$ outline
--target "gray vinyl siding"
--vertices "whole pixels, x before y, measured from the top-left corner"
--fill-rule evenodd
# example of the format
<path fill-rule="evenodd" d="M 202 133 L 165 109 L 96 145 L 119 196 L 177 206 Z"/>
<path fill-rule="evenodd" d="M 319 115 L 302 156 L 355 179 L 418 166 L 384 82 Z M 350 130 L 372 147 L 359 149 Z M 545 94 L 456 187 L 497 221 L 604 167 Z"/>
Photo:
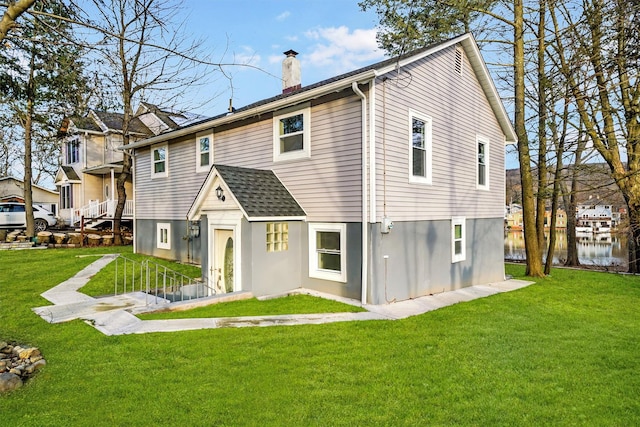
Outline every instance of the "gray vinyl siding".
<path fill-rule="evenodd" d="M 311 221 L 349 222 L 361 219 L 361 121 L 361 101 L 354 94 L 325 102 L 318 101 L 311 106 L 311 158 L 300 159 L 273 163 L 273 115 L 267 115 L 246 122 L 239 126 L 214 129 L 213 146 L 213 164 L 273 170 L 307 213 L 307 219 Z M 136 190 L 136 217 L 142 219 L 156 218 L 171 219 L 184 219 L 206 177 L 206 173 L 195 173 L 195 135 L 169 142 L 168 149 L 168 177 L 151 179 L 150 147 L 137 150 L 135 158 Z"/>
<path fill-rule="evenodd" d="M 502 217 L 504 208 L 504 136 L 484 93 L 465 57 L 464 69 L 462 75 L 455 73 L 453 68 L 455 47 L 451 47 L 403 68 L 405 80 L 395 81 L 391 74 L 384 87 L 380 77 L 376 81 L 376 217 L 379 222 L 383 215 L 383 201 L 386 197 L 386 214 L 395 221 L 406 221 L 449 218 L 454 215 L 481 218 Z M 409 183 L 409 110 L 431 117 L 432 121 L 432 184 Z M 489 191 L 476 189 L 477 148 L 476 143 L 477 135 L 489 139 Z M 385 179 L 382 172 L 386 165 L 386 194 L 384 193 Z M 386 115 L 386 126 L 382 121 Z"/>
<path fill-rule="evenodd" d="M 361 192 L 360 148 L 361 144 L 360 100 L 354 95 L 311 106 L 311 158 L 273 163 L 273 119 L 271 115 L 249 125 L 221 131 L 214 134 L 214 163 L 261 169 L 272 169 L 306 212 L 308 221 L 327 221 L 344 222 L 355 221 L 360 218 Z"/>
<path fill-rule="evenodd" d="M 195 135 L 178 139 L 168 144 L 168 177 L 151 178 L 151 149 L 147 147 L 136 151 L 135 160 L 136 202 L 136 219 L 150 219 L 185 220 L 188 211 L 205 179 L 208 174 L 195 172 Z"/>

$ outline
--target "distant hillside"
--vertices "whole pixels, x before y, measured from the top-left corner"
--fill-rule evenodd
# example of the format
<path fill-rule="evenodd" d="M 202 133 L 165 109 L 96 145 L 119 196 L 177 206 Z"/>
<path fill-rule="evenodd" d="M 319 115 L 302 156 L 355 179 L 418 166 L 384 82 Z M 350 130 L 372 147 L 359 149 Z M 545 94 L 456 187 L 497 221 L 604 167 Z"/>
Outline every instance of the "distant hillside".
<path fill-rule="evenodd" d="M 609 175 L 609 170 L 607 165 L 603 163 L 591 163 L 589 164 L 581 165 L 578 171 L 578 204 L 585 203 L 590 200 L 601 200 L 616 207 L 621 207 L 625 206 L 625 202 L 619 190 L 614 182 Z M 507 169 L 505 174 L 506 196 L 505 204 L 516 203 L 521 203 L 521 195 L 520 168 L 516 169 Z M 569 178 L 565 178 L 565 185 L 570 191 L 571 183 Z M 549 176 L 549 185 L 552 185 L 553 176 Z M 537 182 L 537 169 L 533 171 Z M 571 171 L 567 169 L 565 175 L 569 175 Z M 562 207 L 562 200 L 560 200 L 561 205 Z"/>

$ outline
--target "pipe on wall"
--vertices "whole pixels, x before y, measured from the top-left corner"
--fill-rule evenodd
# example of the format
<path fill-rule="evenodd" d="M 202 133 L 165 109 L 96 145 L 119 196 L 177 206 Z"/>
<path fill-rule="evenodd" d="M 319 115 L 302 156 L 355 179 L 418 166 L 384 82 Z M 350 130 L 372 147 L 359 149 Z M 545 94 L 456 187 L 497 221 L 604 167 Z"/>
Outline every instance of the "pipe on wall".
<path fill-rule="evenodd" d="M 365 95 L 359 88 L 357 82 L 352 82 L 352 88 L 355 93 L 361 100 L 361 118 L 362 130 L 361 128 L 362 151 L 361 155 L 362 161 L 362 237 L 362 251 L 361 292 L 361 302 L 363 305 L 367 303 L 368 283 L 368 230 L 367 201 L 367 150 L 367 137 L 366 139 L 367 126 L 366 103 L 367 99 Z"/>

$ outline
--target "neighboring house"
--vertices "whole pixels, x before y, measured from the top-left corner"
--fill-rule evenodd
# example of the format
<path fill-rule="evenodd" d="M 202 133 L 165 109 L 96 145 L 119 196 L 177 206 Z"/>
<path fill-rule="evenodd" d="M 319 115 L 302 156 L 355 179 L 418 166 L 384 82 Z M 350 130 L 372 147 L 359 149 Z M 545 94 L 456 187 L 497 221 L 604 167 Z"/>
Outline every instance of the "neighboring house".
<path fill-rule="evenodd" d="M 15 202 L 24 203 L 24 181 L 10 176 L 0 178 L 0 202 Z M 32 196 L 33 204 L 40 206 L 56 215 L 58 211 L 58 207 L 59 193 L 53 190 L 48 189 L 38 185 L 32 184 Z"/>
<path fill-rule="evenodd" d="M 273 294 L 303 287 L 360 300 L 364 303 L 380 304 L 504 279 L 503 240 L 505 187 L 504 145 L 517 139 L 473 37 L 468 34 L 305 87 L 299 86 L 299 63 L 293 51 L 289 51 L 283 65 L 283 94 L 125 146 L 133 152 L 135 168 L 135 202 L 134 250 L 139 253 L 202 264 L 203 278 L 215 292 L 250 291 L 255 295 Z"/>
<path fill-rule="evenodd" d="M 70 226 L 80 226 L 80 222 L 83 217 L 87 227 L 96 227 L 105 222 L 111 225 L 117 203 L 117 195 L 116 180 L 123 167 L 123 152 L 117 148 L 123 146 L 123 114 L 90 110 L 86 116 L 66 118 L 60 130 L 62 141 L 61 165 L 56 175 L 55 184 L 59 189 L 60 197 L 60 207 L 59 214 L 63 222 Z M 182 114 L 165 112 L 150 104 L 142 103 L 134 115 L 134 119 L 130 123 L 128 133 L 132 141 L 140 140 L 183 125 L 189 121 L 189 117 Z M 130 178 L 124 185 L 128 196 L 122 219 L 131 221 L 133 217 L 133 186 Z"/>
<path fill-rule="evenodd" d="M 618 215 L 616 215 L 618 222 L 615 221 L 611 205 L 603 204 L 585 204 L 577 206 L 576 215 L 577 222 L 576 231 L 583 232 L 604 233 L 608 233 L 617 228 L 619 221 Z"/>
<path fill-rule="evenodd" d="M 507 229 L 512 230 L 523 230 L 523 214 L 521 205 L 517 204 L 512 204 L 505 207 L 505 225 Z"/>
<path fill-rule="evenodd" d="M 566 229 L 567 225 L 567 217 L 566 212 L 562 209 L 557 209 L 556 214 L 556 220 L 555 229 Z M 545 210 L 544 224 L 544 228 L 550 228 L 551 224 L 551 217 L 552 217 L 550 208 L 549 210 Z"/>

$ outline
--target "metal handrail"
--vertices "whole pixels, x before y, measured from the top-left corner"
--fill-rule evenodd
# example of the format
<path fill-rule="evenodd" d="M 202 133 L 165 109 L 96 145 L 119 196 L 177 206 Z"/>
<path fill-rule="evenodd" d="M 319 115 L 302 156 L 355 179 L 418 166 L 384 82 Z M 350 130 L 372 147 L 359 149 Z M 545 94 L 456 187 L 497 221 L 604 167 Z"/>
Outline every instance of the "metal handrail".
<path fill-rule="evenodd" d="M 201 298 L 217 294 L 215 289 L 208 285 L 208 278 L 193 278 L 150 260 L 139 261 L 133 260 L 119 254 L 115 261 L 114 290 L 114 295 L 123 294 L 130 292 L 143 292 L 148 296 L 154 296 L 153 303 L 158 304 L 160 298 L 165 301 L 175 302 Z M 146 305 L 152 303 L 147 299 Z"/>

